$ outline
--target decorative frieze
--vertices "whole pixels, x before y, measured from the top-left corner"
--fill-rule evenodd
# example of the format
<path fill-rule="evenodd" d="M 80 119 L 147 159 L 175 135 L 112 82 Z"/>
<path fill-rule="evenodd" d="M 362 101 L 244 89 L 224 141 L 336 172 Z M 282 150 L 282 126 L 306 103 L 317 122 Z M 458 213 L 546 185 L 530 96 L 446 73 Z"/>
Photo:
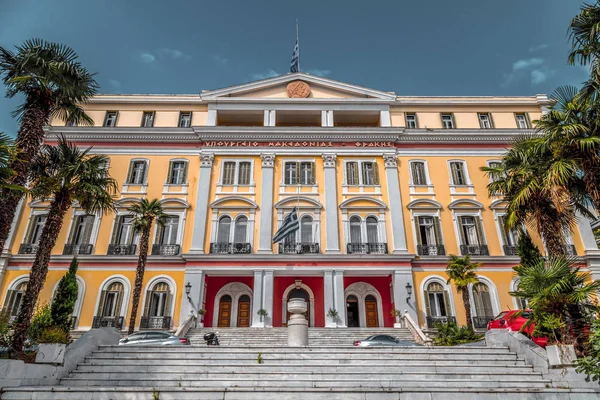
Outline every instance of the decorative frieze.
<path fill-rule="evenodd" d="M 327 168 L 335 168 L 336 161 L 337 157 L 336 154 L 323 154 L 322 156 L 324 163 L 324 167 Z"/>

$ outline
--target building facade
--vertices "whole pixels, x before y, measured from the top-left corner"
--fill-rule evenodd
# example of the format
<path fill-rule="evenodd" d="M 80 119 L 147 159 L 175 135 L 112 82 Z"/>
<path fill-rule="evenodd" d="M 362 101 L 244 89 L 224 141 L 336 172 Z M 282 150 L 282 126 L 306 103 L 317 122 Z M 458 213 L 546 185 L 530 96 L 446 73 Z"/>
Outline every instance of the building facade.
<path fill-rule="evenodd" d="M 204 325 L 215 327 L 285 326 L 287 320 L 286 301 L 292 297 L 304 297 L 310 305 L 307 314 L 310 326 L 393 327 L 392 310 L 408 311 L 424 328 L 449 317 L 466 324 L 461 298 L 452 285 L 448 285 L 445 269 L 450 254 L 469 254 L 483 265 L 478 272 L 480 281 L 472 297 L 475 326 L 483 327 L 500 310 L 524 306 L 508 295 L 518 284 L 511 268 L 518 263 L 515 232 L 504 231 L 505 203 L 487 193 L 489 179 L 479 168 L 499 161 L 513 138 L 529 130 L 551 104 L 546 96 L 520 97 L 407 97 L 300 73 L 296 73 L 193 95 L 97 95 L 84 108 L 96 123 L 91 127 L 66 126 L 56 119 L 48 129 L 47 142 L 55 142 L 58 133 L 82 147 L 93 146 L 93 152 L 109 155 L 111 175 L 120 183 L 115 213 L 88 215 L 74 203 L 52 254 L 47 280 L 40 299 L 49 302 L 73 255 L 79 256 L 78 282 L 80 290 L 74 314 L 74 329 L 85 330 L 93 326 L 112 325 L 127 328 L 137 259 L 137 235 L 132 230 L 128 207 L 144 198 L 159 198 L 169 217 L 165 225 L 154 229 L 138 319 L 138 328 L 175 328 L 192 310 L 205 309 Z M 17 312 L 49 203 L 25 200 L 20 204 L 0 266 L 0 301 L 13 315 Z M 581 220 L 566 241 L 568 251 L 600 279 L 599 251 L 589 221 Z M 283 219 L 296 206 L 301 229 L 276 245 L 271 240 Z"/>

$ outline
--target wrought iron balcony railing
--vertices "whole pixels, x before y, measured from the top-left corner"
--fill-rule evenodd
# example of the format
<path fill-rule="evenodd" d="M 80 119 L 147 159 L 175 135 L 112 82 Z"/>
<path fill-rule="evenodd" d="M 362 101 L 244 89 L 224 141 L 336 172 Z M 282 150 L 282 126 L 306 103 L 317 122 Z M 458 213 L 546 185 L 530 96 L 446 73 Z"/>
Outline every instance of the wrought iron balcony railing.
<path fill-rule="evenodd" d="M 92 254 L 93 246 L 92 244 L 65 244 L 63 251 L 64 256 L 65 255 L 82 255 L 80 254 L 87 255 Z"/>
<path fill-rule="evenodd" d="M 142 316 L 140 322 L 140 329 L 171 329 L 171 316 L 162 316 L 158 317 L 154 316 Z"/>
<path fill-rule="evenodd" d="M 128 245 L 114 244 L 109 244 L 108 251 L 108 255 L 135 255 L 137 250 L 137 245 L 133 244 Z"/>
<path fill-rule="evenodd" d="M 95 316 L 93 319 L 92 328 L 113 327 L 119 329 L 123 328 L 124 316 L 109 317 L 111 316 Z"/>
<path fill-rule="evenodd" d="M 456 318 L 453 316 L 427 316 L 426 318 L 427 328 L 429 329 L 433 329 L 435 328 L 435 324 L 440 323 L 452 323 L 456 324 Z"/>
<path fill-rule="evenodd" d="M 576 250 L 575 245 L 569 244 L 565 246 L 565 253 L 568 255 L 577 255 L 577 254 Z"/>
<path fill-rule="evenodd" d="M 387 254 L 387 243 L 347 243 L 347 254 Z"/>
<path fill-rule="evenodd" d="M 461 254 L 464 255 L 489 255 L 488 245 L 462 245 L 460 246 Z"/>
<path fill-rule="evenodd" d="M 425 256 L 439 256 L 444 255 L 446 254 L 444 245 L 418 245 L 417 247 L 417 251 L 418 255 Z"/>
<path fill-rule="evenodd" d="M 215 242 L 210 244 L 210 253 L 215 254 L 247 254 L 251 253 L 251 243 L 240 243 Z"/>
<path fill-rule="evenodd" d="M 493 316 L 474 316 L 473 318 L 472 316 L 473 327 L 476 329 L 485 329 L 487 328 L 487 324 L 495 317 Z"/>
<path fill-rule="evenodd" d="M 155 244 L 152 246 L 152 250 L 151 255 L 170 256 L 176 256 L 180 254 L 180 245 L 176 244 Z"/>
<path fill-rule="evenodd" d="M 29 244 L 23 243 L 22 245 L 21 243 L 19 250 L 19 254 L 35 254 L 37 251 L 39 247 L 38 244 Z"/>
<path fill-rule="evenodd" d="M 515 246 L 507 245 L 503 245 L 504 254 L 508 256 L 514 256 L 518 255 L 517 247 Z"/>
<path fill-rule="evenodd" d="M 279 243 L 279 249 L 278 254 L 319 254 L 319 244 L 312 242 L 300 242 L 296 243 Z"/>

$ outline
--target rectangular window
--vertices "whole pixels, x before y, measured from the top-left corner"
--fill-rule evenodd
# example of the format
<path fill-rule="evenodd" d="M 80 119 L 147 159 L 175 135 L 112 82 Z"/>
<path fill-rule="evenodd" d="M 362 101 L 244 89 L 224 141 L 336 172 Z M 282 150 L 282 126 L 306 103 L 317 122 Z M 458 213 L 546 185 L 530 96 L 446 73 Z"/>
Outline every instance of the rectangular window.
<path fill-rule="evenodd" d="M 514 229 L 507 230 L 505 225 L 506 225 L 506 215 L 502 215 L 498 217 L 498 222 L 504 243 L 507 246 L 516 247 L 518 243 L 518 232 Z"/>
<path fill-rule="evenodd" d="M 489 162 L 488 165 L 489 168 L 497 168 L 501 166 L 501 163 L 499 162 L 495 161 L 493 162 Z M 493 181 L 497 181 L 499 177 L 497 174 L 490 173 L 490 179 Z"/>
<path fill-rule="evenodd" d="M 286 162 L 284 167 L 285 175 L 284 180 L 284 184 L 289 185 L 315 185 L 315 168 L 313 162 Z"/>
<path fill-rule="evenodd" d="M 133 216 L 119 216 L 117 221 L 117 225 L 115 231 L 113 242 L 112 244 L 123 245 L 127 245 L 132 244 L 133 240 L 133 229 L 132 225 L 133 221 Z"/>
<path fill-rule="evenodd" d="M 421 217 L 416 217 L 417 223 L 417 237 L 419 244 L 426 246 L 435 246 L 442 245 L 440 223 L 438 217 L 428 216 L 423 216 Z"/>
<path fill-rule="evenodd" d="M 527 115 L 523 113 L 519 114 L 515 114 L 516 121 L 517 123 L 517 127 L 520 129 L 528 129 L 529 127 Z"/>
<path fill-rule="evenodd" d="M 170 173 L 169 184 L 181 185 L 181 184 L 185 183 L 186 177 L 186 167 L 187 163 L 184 161 L 172 161 L 171 164 Z"/>
<path fill-rule="evenodd" d="M 241 185 L 249 185 L 251 180 L 250 181 L 251 173 L 251 163 L 249 162 L 240 162 L 238 168 L 238 184 Z"/>
<path fill-rule="evenodd" d="M 427 179 L 425 167 L 425 162 L 411 162 L 411 166 L 412 184 L 415 185 L 427 185 Z"/>
<path fill-rule="evenodd" d="M 363 177 L 362 185 L 379 185 L 379 179 L 377 167 L 377 164 L 373 162 L 362 162 L 362 179 Z"/>
<path fill-rule="evenodd" d="M 151 111 L 153 112 L 144 112 L 143 114 L 141 127 L 153 127 L 155 112 Z"/>
<path fill-rule="evenodd" d="M 222 184 L 225 185 L 234 185 L 235 183 L 235 171 L 236 163 L 234 162 L 225 162 L 223 168 L 223 175 Z"/>
<path fill-rule="evenodd" d="M 416 114 L 412 113 L 407 113 L 406 116 L 406 127 L 409 129 L 416 129 L 417 127 L 417 121 Z"/>
<path fill-rule="evenodd" d="M 104 123 L 104 127 L 112 127 L 116 126 L 117 117 L 118 113 L 117 111 L 107 111 L 105 117 Z"/>
<path fill-rule="evenodd" d="M 90 244 L 90 240 L 95 217 L 92 215 L 80 215 L 76 217 L 71 233 L 70 244 L 77 245 L 81 245 Z"/>
<path fill-rule="evenodd" d="M 314 163 L 310 162 L 301 162 L 300 165 L 300 184 L 303 185 L 310 185 L 314 184 L 314 178 L 313 180 L 314 170 Z"/>
<path fill-rule="evenodd" d="M 347 162 L 346 165 L 346 181 L 347 185 L 352 186 L 358 186 L 360 183 L 358 164 L 358 162 Z"/>
<path fill-rule="evenodd" d="M 450 165 L 452 181 L 452 184 L 462 186 L 467 185 L 467 182 L 464 162 L 457 161 L 459 162 L 451 162 Z"/>
<path fill-rule="evenodd" d="M 379 185 L 380 182 L 377 163 L 369 161 L 354 161 L 346 163 L 346 183 L 348 186 L 371 185 Z"/>
<path fill-rule="evenodd" d="M 485 244 L 483 238 L 481 223 L 480 218 L 473 216 L 460 216 L 459 219 L 461 240 L 463 245 L 479 246 Z"/>
<path fill-rule="evenodd" d="M 157 231 L 156 244 L 164 245 L 168 245 L 177 244 L 177 238 L 179 222 L 179 216 L 169 216 L 162 227 L 159 227 Z"/>
<path fill-rule="evenodd" d="M 141 185 L 145 183 L 146 175 L 146 161 L 140 161 L 134 161 L 131 163 L 128 184 Z"/>
<path fill-rule="evenodd" d="M 489 113 L 480 113 L 478 114 L 479 118 L 480 126 L 483 129 L 492 129 L 491 116 Z"/>
<path fill-rule="evenodd" d="M 183 128 L 187 128 L 191 126 L 191 121 L 192 113 L 190 112 L 181 112 L 179 118 L 179 120 L 178 127 Z"/>
<path fill-rule="evenodd" d="M 442 125 L 444 129 L 453 129 L 454 127 L 453 115 L 451 114 L 441 114 L 442 121 Z"/>
<path fill-rule="evenodd" d="M 222 182 L 223 185 L 250 185 L 251 181 L 251 171 L 252 163 L 247 161 L 227 161 L 223 163 Z"/>
<path fill-rule="evenodd" d="M 41 215 L 35 215 L 32 220 L 29 234 L 27 240 L 27 244 L 38 244 L 40 240 L 43 228 L 47 218 L 47 214 Z"/>

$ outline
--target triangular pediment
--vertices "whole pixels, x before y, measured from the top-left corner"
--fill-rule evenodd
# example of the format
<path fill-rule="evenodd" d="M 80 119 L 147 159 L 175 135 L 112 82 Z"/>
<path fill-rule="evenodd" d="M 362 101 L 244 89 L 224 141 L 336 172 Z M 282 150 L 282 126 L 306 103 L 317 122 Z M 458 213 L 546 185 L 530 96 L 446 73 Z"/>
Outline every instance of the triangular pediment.
<path fill-rule="evenodd" d="M 300 72 L 301 73 L 292 73 L 262 80 L 224 88 L 202 92 L 201 96 L 203 100 L 215 100 L 228 97 L 237 98 L 255 98 L 257 99 L 290 98 L 288 91 L 288 85 L 293 82 L 298 81 L 302 82 L 308 85 L 308 94 L 305 98 L 322 99 L 341 99 L 354 98 L 393 101 L 396 97 L 396 93 L 385 92 L 337 81 Z M 305 91 L 306 86 L 302 86 Z"/>

